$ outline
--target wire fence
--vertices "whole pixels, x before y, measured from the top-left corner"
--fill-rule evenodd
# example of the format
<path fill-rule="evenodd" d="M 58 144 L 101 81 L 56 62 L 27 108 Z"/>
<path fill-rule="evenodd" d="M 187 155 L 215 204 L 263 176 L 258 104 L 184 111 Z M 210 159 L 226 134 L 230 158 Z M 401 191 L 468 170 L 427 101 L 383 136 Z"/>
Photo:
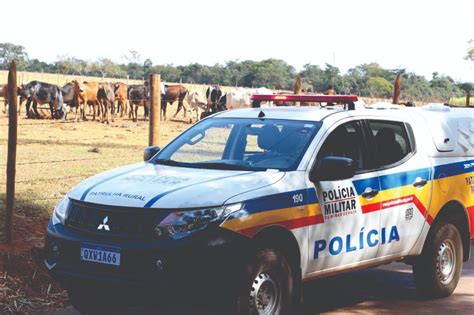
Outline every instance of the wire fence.
<path fill-rule="evenodd" d="M 15 164 L 18 165 L 27 165 L 46 164 L 51 164 L 69 162 L 92 161 L 90 160 L 101 160 L 108 159 L 106 160 L 117 159 L 122 159 L 130 157 L 137 157 L 136 153 L 135 155 L 130 155 L 111 157 L 106 157 L 108 158 L 103 157 L 89 158 L 73 159 L 69 159 L 42 161 L 23 162 L 19 162 Z M 4 164 L 0 164 L 0 166 L 6 166 L 6 163 L 2 163 Z"/>

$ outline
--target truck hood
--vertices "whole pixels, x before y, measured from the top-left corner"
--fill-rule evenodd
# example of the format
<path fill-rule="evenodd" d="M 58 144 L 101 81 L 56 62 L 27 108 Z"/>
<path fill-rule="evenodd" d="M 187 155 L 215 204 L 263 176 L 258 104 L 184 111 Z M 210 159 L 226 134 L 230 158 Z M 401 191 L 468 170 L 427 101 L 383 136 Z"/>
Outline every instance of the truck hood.
<path fill-rule="evenodd" d="M 148 163 L 138 163 L 105 172 L 87 179 L 75 187 L 68 194 L 68 198 L 103 205 L 146 208 L 164 208 L 169 209 L 202 207 L 223 205 L 230 197 L 277 183 L 286 173 L 273 171 L 261 172 L 237 171 L 202 169 L 196 169 L 152 164 Z"/>

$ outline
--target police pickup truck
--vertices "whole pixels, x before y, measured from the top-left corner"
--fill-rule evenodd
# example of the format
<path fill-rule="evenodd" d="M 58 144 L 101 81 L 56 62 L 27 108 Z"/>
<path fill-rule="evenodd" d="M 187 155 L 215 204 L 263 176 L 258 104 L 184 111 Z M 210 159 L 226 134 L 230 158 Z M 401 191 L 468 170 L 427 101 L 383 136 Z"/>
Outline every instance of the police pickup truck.
<path fill-rule="evenodd" d="M 67 287 L 73 305 L 81 310 L 100 309 L 108 310 L 126 300 L 132 293 L 148 294 L 155 299 L 165 299 L 169 294 L 199 296 L 209 299 L 210 304 L 224 302 L 230 311 L 245 314 L 292 314 L 301 302 L 302 282 L 340 273 L 401 260 L 412 265 L 417 288 L 421 295 L 428 297 L 446 297 L 456 288 L 462 269 L 462 263 L 470 258 L 470 243 L 474 236 L 474 110 L 431 104 L 418 108 L 405 108 L 394 105 L 357 106 L 356 96 L 257 95 L 258 101 L 281 101 L 316 102 L 318 106 L 253 108 L 221 112 L 204 119 L 187 130 L 163 148 L 151 147 L 145 150 L 145 161 L 99 174 L 84 181 L 72 189 L 56 207 L 47 229 L 45 245 L 45 263 L 51 274 Z"/>

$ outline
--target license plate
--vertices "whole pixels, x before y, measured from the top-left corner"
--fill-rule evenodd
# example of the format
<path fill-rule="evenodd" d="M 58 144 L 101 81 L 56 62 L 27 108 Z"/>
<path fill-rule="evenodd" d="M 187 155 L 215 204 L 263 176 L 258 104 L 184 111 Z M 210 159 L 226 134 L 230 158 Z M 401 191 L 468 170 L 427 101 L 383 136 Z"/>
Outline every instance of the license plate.
<path fill-rule="evenodd" d="M 87 244 L 83 243 L 81 246 L 80 260 L 98 263 L 111 265 L 120 266 L 120 248 L 116 247 L 106 246 L 101 245 Z"/>

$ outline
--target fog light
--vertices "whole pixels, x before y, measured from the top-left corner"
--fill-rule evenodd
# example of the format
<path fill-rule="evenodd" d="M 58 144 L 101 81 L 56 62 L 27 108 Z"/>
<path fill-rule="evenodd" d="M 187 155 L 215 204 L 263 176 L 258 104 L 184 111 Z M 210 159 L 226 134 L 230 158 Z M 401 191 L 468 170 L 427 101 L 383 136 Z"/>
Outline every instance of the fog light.
<path fill-rule="evenodd" d="M 164 263 L 163 260 L 159 259 L 156 262 L 156 267 L 158 271 L 163 271 L 164 267 Z"/>

